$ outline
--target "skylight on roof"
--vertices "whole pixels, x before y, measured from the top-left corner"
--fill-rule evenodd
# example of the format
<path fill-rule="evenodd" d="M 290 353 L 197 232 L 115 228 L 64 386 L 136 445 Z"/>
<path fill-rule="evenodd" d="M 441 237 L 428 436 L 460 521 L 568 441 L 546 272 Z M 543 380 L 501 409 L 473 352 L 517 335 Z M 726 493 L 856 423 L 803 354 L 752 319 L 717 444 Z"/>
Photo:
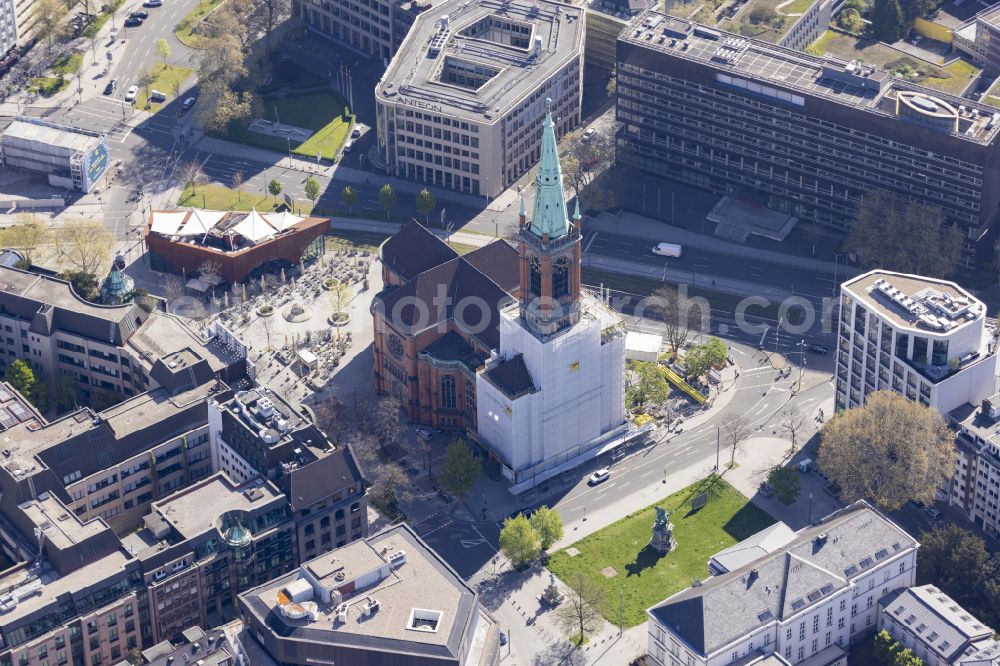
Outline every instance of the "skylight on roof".
<path fill-rule="evenodd" d="M 867 557 L 861 561 L 860 565 L 862 569 L 866 569 L 874 565 L 874 561 L 871 557 Z"/>
<path fill-rule="evenodd" d="M 915 629 L 916 633 L 920 633 L 927 628 L 926 624 L 922 623 L 919 623 Z"/>
<path fill-rule="evenodd" d="M 825 595 L 831 593 L 833 589 L 833 585 L 828 583 L 821 588 L 821 593 Z"/>
<path fill-rule="evenodd" d="M 765 622 L 769 620 L 773 617 L 773 612 L 769 609 L 767 609 L 758 614 L 758 620 L 761 622 Z"/>
<path fill-rule="evenodd" d="M 888 552 L 886 549 L 882 549 L 878 551 L 877 551 L 875 555 L 876 560 L 880 561 L 888 556 Z"/>
<path fill-rule="evenodd" d="M 927 639 L 929 642 L 933 642 L 939 636 L 937 632 L 936 631 L 932 631 L 932 632 L 928 634 Z"/>
<path fill-rule="evenodd" d="M 805 603 L 803 599 L 800 598 L 793 601 L 791 605 L 794 610 L 799 610 L 805 606 Z"/>
<path fill-rule="evenodd" d="M 851 577 L 855 575 L 858 571 L 858 570 L 857 566 L 853 565 L 852 565 L 845 569 L 845 574 L 849 577 Z"/>
<path fill-rule="evenodd" d="M 939 649 L 943 651 L 948 649 L 950 647 L 950 643 L 949 641 L 945 641 L 940 644 Z"/>

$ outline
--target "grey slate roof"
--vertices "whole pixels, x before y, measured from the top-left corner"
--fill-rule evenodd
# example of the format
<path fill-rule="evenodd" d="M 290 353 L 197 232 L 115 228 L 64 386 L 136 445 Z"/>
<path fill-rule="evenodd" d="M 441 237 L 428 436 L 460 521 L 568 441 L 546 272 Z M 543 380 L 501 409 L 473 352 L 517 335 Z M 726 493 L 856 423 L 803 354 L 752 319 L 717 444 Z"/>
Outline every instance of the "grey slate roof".
<path fill-rule="evenodd" d="M 778 522 L 773 525 L 724 550 L 717 553 L 710 558 L 710 564 L 714 564 L 727 571 L 733 571 L 759 558 L 775 551 L 791 542 L 795 537 L 795 533 L 784 522 Z"/>
<path fill-rule="evenodd" d="M 800 530 L 793 541 L 779 550 L 731 572 L 710 578 L 702 584 L 679 592 L 647 611 L 658 621 L 669 628 L 699 654 L 708 655 L 776 618 L 783 619 L 799 614 L 844 587 L 879 561 L 886 560 L 917 546 L 914 539 L 862 500 L 826 518 L 818 524 Z"/>
<path fill-rule="evenodd" d="M 398 232 L 383 243 L 380 249 L 380 258 L 383 264 L 405 280 L 410 280 L 418 274 L 457 257 L 458 253 L 422 225 L 415 221 L 411 221 L 402 227 Z"/>
<path fill-rule="evenodd" d="M 913 634 L 944 661 L 953 663 L 966 652 L 972 653 L 977 649 L 976 644 L 981 644 L 985 647 L 992 642 L 993 630 L 966 611 L 947 595 L 930 584 L 895 591 L 882 598 L 879 603 L 883 613 L 890 619 Z M 902 637 L 894 634 L 897 639 Z"/>
<path fill-rule="evenodd" d="M 526 366 L 522 354 L 517 354 L 511 358 L 501 361 L 486 371 L 486 378 L 499 389 L 509 398 L 515 399 L 523 394 L 536 391 L 529 371 Z"/>

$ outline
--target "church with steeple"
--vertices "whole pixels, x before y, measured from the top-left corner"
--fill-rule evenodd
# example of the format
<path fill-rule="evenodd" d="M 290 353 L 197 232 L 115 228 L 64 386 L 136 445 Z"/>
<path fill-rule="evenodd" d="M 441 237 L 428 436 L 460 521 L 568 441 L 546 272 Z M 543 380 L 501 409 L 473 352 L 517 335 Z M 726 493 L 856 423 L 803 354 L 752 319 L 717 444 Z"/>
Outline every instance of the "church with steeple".
<path fill-rule="evenodd" d="M 476 377 L 478 439 L 499 459 L 503 474 L 515 489 L 525 489 L 589 460 L 599 452 L 617 443 L 626 432 L 624 397 L 625 331 L 621 316 L 596 297 L 581 289 L 582 242 L 579 202 L 570 216 L 566 201 L 551 111 L 545 117 L 532 214 L 529 220 L 523 198 L 519 210 L 520 227 L 517 242 L 520 281 L 516 301 L 499 309 L 499 344 Z"/>

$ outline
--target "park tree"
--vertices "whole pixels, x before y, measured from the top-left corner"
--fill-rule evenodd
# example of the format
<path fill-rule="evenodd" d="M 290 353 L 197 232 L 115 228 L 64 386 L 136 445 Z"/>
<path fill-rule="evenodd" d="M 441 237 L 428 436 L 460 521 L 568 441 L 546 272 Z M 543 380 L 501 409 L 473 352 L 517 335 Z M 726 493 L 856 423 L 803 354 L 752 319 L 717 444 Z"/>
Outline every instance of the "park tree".
<path fill-rule="evenodd" d="M 805 424 L 805 419 L 798 407 L 794 405 L 790 404 L 782 411 L 780 429 L 790 438 L 792 453 L 796 452 L 798 435 L 802 432 Z"/>
<path fill-rule="evenodd" d="M 68 11 L 67 4 L 59 0 L 34 0 L 31 11 L 35 36 L 46 43 L 46 54 L 50 54 L 54 40 L 58 38 L 63 34 L 64 26 L 64 19 Z"/>
<path fill-rule="evenodd" d="M 720 432 L 720 436 L 724 447 L 730 450 L 731 454 L 730 469 L 735 463 L 735 457 L 737 453 L 741 451 L 745 442 L 749 437 L 751 433 L 751 428 L 745 417 L 741 414 L 729 414 L 723 419 Z"/>
<path fill-rule="evenodd" d="M 874 191 L 865 196 L 849 229 L 844 245 L 846 251 L 857 256 L 861 267 L 866 270 L 876 268 L 936 277 L 947 276 L 954 272 L 960 258 L 963 242 L 961 231 L 956 226 L 944 227 L 944 216 L 940 209 L 905 200 L 883 191 Z"/>
<path fill-rule="evenodd" d="M 397 203 L 397 196 L 391 185 L 387 183 L 381 187 L 378 196 L 380 203 L 385 210 L 387 215 L 387 221 L 391 221 L 390 213 Z"/>
<path fill-rule="evenodd" d="M 241 201 L 242 187 L 244 180 L 244 172 L 239 170 L 233 172 L 231 177 L 231 181 L 232 187 L 236 190 L 238 197 L 238 202 Z"/>
<path fill-rule="evenodd" d="M 108 260 L 114 240 L 113 236 L 102 222 L 86 218 L 70 218 L 55 234 L 56 247 L 62 260 L 75 271 L 96 280 L 96 273 Z"/>
<path fill-rule="evenodd" d="M 541 544 L 540 538 L 527 517 L 519 513 L 516 517 L 505 519 L 500 535 L 500 542 L 501 550 L 516 568 L 524 567 L 537 558 L 540 552 Z"/>
<path fill-rule="evenodd" d="M 482 462 L 475 456 L 467 443 L 461 439 L 455 439 L 448 445 L 443 464 L 438 476 L 439 483 L 444 490 L 459 497 L 465 497 L 472 488 L 482 471 Z"/>
<path fill-rule="evenodd" d="M 582 574 L 578 572 L 568 582 L 568 588 L 564 603 L 556 609 L 556 616 L 560 623 L 569 631 L 575 632 L 571 640 L 579 646 L 584 642 L 587 633 L 599 627 L 602 621 L 602 617 L 598 609 L 603 599 L 603 591 Z"/>
<path fill-rule="evenodd" d="M 139 72 L 136 83 L 143 92 L 145 99 L 145 108 L 147 109 L 151 108 L 151 104 L 149 98 L 150 89 L 155 79 L 152 69 L 144 69 Z"/>
<path fill-rule="evenodd" d="M 699 377 L 714 367 L 722 366 L 728 358 L 729 350 L 725 343 L 716 337 L 712 337 L 703 344 L 692 347 L 685 355 L 683 364 L 688 378 Z"/>
<path fill-rule="evenodd" d="M 46 225 L 35 213 L 25 211 L 18 213 L 15 217 L 15 224 L 0 231 L 0 244 L 18 251 L 23 255 L 25 265 L 21 268 L 28 268 L 33 264 L 36 252 L 40 246 L 46 244 L 49 239 L 49 231 Z"/>
<path fill-rule="evenodd" d="M 320 195 L 321 189 L 320 183 L 313 176 L 306 179 L 304 186 L 304 192 L 306 196 L 310 201 L 314 207 Z"/>
<path fill-rule="evenodd" d="M 57 411 L 60 413 L 74 408 L 78 403 L 79 395 L 79 387 L 73 376 L 69 374 L 61 374 L 53 387 L 53 397 L 55 401 Z"/>
<path fill-rule="evenodd" d="M 155 49 L 156 53 L 164 67 L 166 66 L 166 62 L 171 54 L 171 45 L 163 38 L 158 38 L 155 43 Z"/>
<path fill-rule="evenodd" d="M 917 585 L 934 584 L 969 611 L 991 626 L 995 626 L 1000 620 L 1000 589 L 996 580 L 1000 570 L 1000 555 L 989 553 L 982 537 L 953 523 L 943 523 L 920 535 L 921 546 L 918 554 Z"/>
<path fill-rule="evenodd" d="M 626 376 L 626 403 L 630 409 L 641 410 L 649 403 L 658 404 L 666 401 L 669 395 L 670 387 L 663 372 L 656 362 L 635 361 L 631 364 Z"/>
<path fill-rule="evenodd" d="M 393 517 L 399 515 L 401 506 L 411 499 L 411 494 L 409 490 L 409 481 L 403 469 L 397 463 L 387 463 L 379 466 L 374 482 L 368 491 L 368 496 L 371 502 L 381 511 L 387 515 Z"/>
<path fill-rule="evenodd" d="M 429 214 L 433 211 L 436 206 L 436 199 L 433 193 L 426 188 L 422 188 L 416 197 L 416 205 L 418 210 L 425 215 L 425 224 L 429 225 Z"/>
<path fill-rule="evenodd" d="M 169 303 L 185 294 L 185 285 L 182 277 L 176 274 L 168 273 L 161 278 L 160 291 L 162 295 Z"/>
<path fill-rule="evenodd" d="M 357 194 L 353 188 L 349 185 L 348 185 L 343 188 L 341 195 L 342 200 L 345 206 L 347 206 L 349 211 L 349 215 L 352 214 L 352 210 L 357 200 Z"/>
<path fill-rule="evenodd" d="M 791 467 L 774 466 L 768 474 L 767 481 L 774 491 L 779 500 L 786 504 L 791 504 L 796 500 L 801 490 L 801 482 L 798 474 Z"/>
<path fill-rule="evenodd" d="M 46 392 L 44 384 L 36 376 L 31 366 L 25 360 L 17 359 L 7 366 L 4 372 L 4 379 L 34 405 L 40 413 L 46 410 Z"/>
<path fill-rule="evenodd" d="M 564 535 L 564 529 L 562 519 L 558 511 L 547 506 L 543 505 L 537 509 L 530 519 L 531 525 L 539 536 L 541 551 L 546 551 Z"/>
<path fill-rule="evenodd" d="M 386 452 L 388 448 L 397 442 L 404 429 L 401 419 L 402 404 L 399 398 L 392 396 L 383 396 L 378 399 L 371 422 L 370 429 L 382 451 Z"/>
<path fill-rule="evenodd" d="M 349 285 L 346 283 L 335 280 L 330 284 L 329 291 L 329 295 L 333 312 L 334 321 L 341 322 L 345 321 L 346 311 L 350 304 L 353 297 L 353 293 Z M 337 339 L 340 339 L 340 326 L 334 326 L 337 330 Z"/>
<path fill-rule="evenodd" d="M 276 179 L 272 179 L 272 180 L 268 182 L 267 187 L 268 191 L 272 196 L 276 197 L 281 194 L 283 187 L 280 181 Z"/>
<path fill-rule="evenodd" d="M 907 24 L 898 0 L 875 0 L 870 17 L 874 34 L 879 40 L 889 43 L 895 42 L 901 39 L 907 30 Z"/>
<path fill-rule="evenodd" d="M 664 326 L 664 336 L 672 352 L 677 353 L 687 342 L 695 330 L 707 330 L 707 323 L 709 314 L 707 303 L 703 304 L 696 299 L 688 299 L 676 286 L 664 284 L 653 292 L 645 304 L 655 317 L 661 320 Z M 690 318 L 693 308 L 699 312 L 700 322 L 696 320 L 694 326 Z"/>
<path fill-rule="evenodd" d="M 899 649 L 899 645 L 893 637 L 887 631 L 883 629 L 874 636 L 874 658 L 881 663 L 888 664 L 892 662 Z"/>
<path fill-rule="evenodd" d="M 560 147 L 560 160 L 563 178 L 567 185 L 573 189 L 574 196 L 578 198 L 583 190 L 594 181 L 597 175 L 605 171 L 613 162 L 615 153 L 614 136 L 611 131 L 599 130 L 587 137 L 581 129 L 565 136 Z"/>
<path fill-rule="evenodd" d="M 955 457 L 954 436 L 936 410 L 891 391 L 880 391 L 868 396 L 865 405 L 838 413 L 823 427 L 818 462 L 825 475 L 841 487 L 841 499 L 849 502 L 864 498 L 872 500 L 879 508 L 889 511 L 898 509 L 909 499 L 931 503 L 938 488 L 953 474 Z"/>
<path fill-rule="evenodd" d="M 846 8 L 841 10 L 837 17 L 836 22 L 839 27 L 847 32 L 858 36 L 864 29 L 866 25 L 858 11 L 852 8 Z M 813 252 L 815 255 L 815 245 Z"/>

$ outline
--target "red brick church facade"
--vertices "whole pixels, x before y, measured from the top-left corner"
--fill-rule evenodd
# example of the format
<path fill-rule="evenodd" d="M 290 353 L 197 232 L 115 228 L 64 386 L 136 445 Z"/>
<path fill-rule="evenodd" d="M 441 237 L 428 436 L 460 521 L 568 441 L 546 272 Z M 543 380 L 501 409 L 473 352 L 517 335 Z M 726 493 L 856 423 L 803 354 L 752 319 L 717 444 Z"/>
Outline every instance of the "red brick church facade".
<path fill-rule="evenodd" d="M 474 431 L 476 427 L 475 385 L 476 374 L 499 344 L 498 309 L 520 299 L 521 263 L 518 251 L 505 241 L 498 240 L 462 256 L 414 220 L 380 247 L 384 290 L 375 297 L 371 309 L 374 318 L 373 371 L 375 389 L 379 394 L 399 396 L 410 420 L 437 428 Z M 462 302 L 483 303 L 486 307 L 466 307 L 457 312 L 456 305 Z"/>

